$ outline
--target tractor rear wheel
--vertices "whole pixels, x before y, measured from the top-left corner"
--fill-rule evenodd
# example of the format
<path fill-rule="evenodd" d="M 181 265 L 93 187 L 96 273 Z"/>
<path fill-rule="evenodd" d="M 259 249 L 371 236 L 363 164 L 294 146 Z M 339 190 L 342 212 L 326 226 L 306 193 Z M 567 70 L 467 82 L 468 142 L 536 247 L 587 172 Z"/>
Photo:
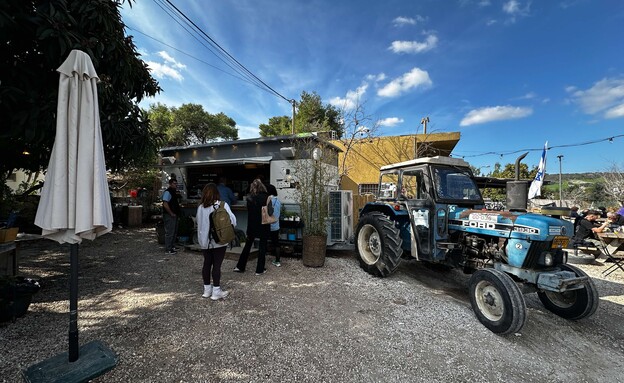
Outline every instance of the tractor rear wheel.
<path fill-rule="evenodd" d="M 361 267 L 369 273 L 379 277 L 386 277 L 396 270 L 401 260 L 402 251 L 401 246 L 402 242 L 399 229 L 395 226 L 394 222 L 380 212 L 370 212 L 360 217 L 355 236 L 356 240 L 356 248 Z"/>
<path fill-rule="evenodd" d="M 482 324 L 493 332 L 499 334 L 504 335 L 518 332 L 524 325 L 526 318 L 526 307 L 524 298 L 519 288 L 512 278 L 503 272 L 493 269 L 480 269 L 473 274 L 469 282 L 470 296 L 471 305 L 477 317 Z"/>
<path fill-rule="evenodd" d="M 537 293 L 540 300 L 548 310 L 561 317 L 572 320 L 578 320 L 592 315 L 597 310 L 599 299 L 598 293 L 593 282 L 590 278 L 582 289 L 572 290 L 563 292 L 541 291 Z M 562 270 L 574 272 L 576 276 L 588 276 L 585 272 L 571 265 L 564 264 L 560 266 Z"/>

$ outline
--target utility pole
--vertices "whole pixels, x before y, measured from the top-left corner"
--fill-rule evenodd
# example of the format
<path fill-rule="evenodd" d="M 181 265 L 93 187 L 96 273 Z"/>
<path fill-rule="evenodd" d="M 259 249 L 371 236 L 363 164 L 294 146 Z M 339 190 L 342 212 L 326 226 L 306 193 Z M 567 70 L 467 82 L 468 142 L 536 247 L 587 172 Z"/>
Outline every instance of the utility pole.
<path fill-rule="evenodd" d="M 293 99 L 291 99 L 290 102 L 292 105 L 292 123 L 291 132 L 294 136 L 295 132 L 295 115 L 296 101 Z"/>
<path fill-rule="evenodd" d="M 428 116 L 421 119 L 421 123 L 424 127 L 424 129 L 423 134 L 427 134 L 427 123 L 430 121 Z"/>
<path fill-rule="evenodd" d="M 417 135 L 414 135 L 414 158 L 418 158 L 419 156 L 419 148 Z M 427 116 L 422 118 L 420 123 L 424 126 L 424 134 L 428 133 L 427 132 L 427 124 L 429 121 L 429 117 Z"/>
<path fill-rule="evenodd" d="M 562 205 L 562 158 L 565 156 L 561 155 L 556 156 L 559 160 L 559 207 L 563 206 Z"/>

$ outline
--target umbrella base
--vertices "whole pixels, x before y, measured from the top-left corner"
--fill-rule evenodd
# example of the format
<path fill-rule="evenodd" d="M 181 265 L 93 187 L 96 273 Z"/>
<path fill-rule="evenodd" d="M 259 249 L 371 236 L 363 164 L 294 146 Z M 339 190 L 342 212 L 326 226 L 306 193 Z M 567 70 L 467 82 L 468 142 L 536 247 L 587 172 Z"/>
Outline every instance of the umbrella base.
<path fill-rule="evenodd" d="M 92 341 L 80 347 L 78 360 L 74 362 L 69 362 L 68 352 L 65 352 L 33 365 L 22 371 L 22 374 L 26 382 L 33 383 L 72 382 L 86 382 L 105 373 L 115 367 L 117 359 L 112 350 L 102 343 L 98 341 Z"/>

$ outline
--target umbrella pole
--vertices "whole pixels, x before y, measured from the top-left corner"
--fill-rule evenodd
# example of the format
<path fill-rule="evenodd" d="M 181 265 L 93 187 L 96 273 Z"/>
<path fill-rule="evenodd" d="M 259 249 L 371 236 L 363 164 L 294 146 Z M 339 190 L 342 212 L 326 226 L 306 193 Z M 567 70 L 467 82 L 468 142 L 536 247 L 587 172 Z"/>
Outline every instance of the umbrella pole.
<path fill-rule="evenodd" d="M 70 308 L 69 343 L 69 362 L 75 362 L 79 357 L 79 346 L 77 322 L 78 318 L 78 244 L 76 243 L 70 245 L 70 295 Z"/>
<path fill-rule="evenodd" d="M 77 320 L 78 286 L 78 244 L 70 244 L 70 318 L 69 341 L 69 353 L 64 352 L 28 367 L 21 371 L 25 381 L 29 383 L 74 382 L 86 382 L 105 373 L 115 367 L 117 359 L 113 351 L 100 341 L 91 341 L 79 348 Z"/>

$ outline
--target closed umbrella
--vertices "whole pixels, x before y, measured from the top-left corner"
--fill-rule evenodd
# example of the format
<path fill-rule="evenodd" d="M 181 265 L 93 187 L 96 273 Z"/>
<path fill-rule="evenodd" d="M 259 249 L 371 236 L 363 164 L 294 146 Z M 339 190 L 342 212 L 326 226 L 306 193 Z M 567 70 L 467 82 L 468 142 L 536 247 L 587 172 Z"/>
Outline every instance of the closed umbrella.
<path fill-rule="evenodd" d="M 80 50 L 72 50 L 67 59 L 57 70 L 60 74 L 57 113 L 56 136 L 34 224 L 42 228 L 42 236 L 63 243 L 70 243 L 70 307 L 69 352 L 30 367 L 23 373 L 28 381 L 37 381 L 39 377 L 47 379 L 56 373 L 64 379 L 81 377 L 86 374 L 91 378 L 113 367 L 116 362 L 113 353 L 99 342 L 92 342 L 79 349 L 78 344 L 77 314 L 78 248 L 83 239 L 91 240 L 111 231 L 113 221 L 100 124 L 97 91 L 98 77 L 90 57 Z M 92 367 L 94 357 L 97 361 L 95 369 Z"/>

